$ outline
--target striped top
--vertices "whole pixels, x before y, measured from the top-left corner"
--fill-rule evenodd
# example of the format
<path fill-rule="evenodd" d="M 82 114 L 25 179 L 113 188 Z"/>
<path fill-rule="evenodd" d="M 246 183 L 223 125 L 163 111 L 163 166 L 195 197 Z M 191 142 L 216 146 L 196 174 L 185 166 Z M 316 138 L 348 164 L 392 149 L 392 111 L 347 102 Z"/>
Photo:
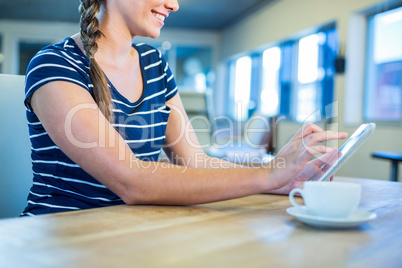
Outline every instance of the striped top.
<path fill-rule="evenodd" d="M 28 204 L 21 216 L 32 215 L 123 204 L 122 200 L 65 155 L 51 139 L 42 125 L 29 103 L 30 97 L 38 88 L 51 81 L 67 81 L 78 85 L 93 94 L 93 86 L 89 77 L 89 60 L 82 52 L 71 38 L 66 38 L 63 42 L 43 48 L 31 61 L 28 67 L 26 76 L 25 103 L 31 143 L 31 152 L 33 172 L 33 184 L 28 196 Z M 109 81 L 114 109 L 115 122 L 113 126 L 119 131 L 133 152 L 140 160 L 149 161 L 157 161 L 164 141 L 167 122 L 171 110 L 165 103 L 177 93 L 177 87 L 171 71 L 163 55 L 157 49 L 145 44 L 136 44 L 132 46 L 139 52 L 143 79 L 143 93 L 137 101 L 132 103 L 119 93 Z"/>

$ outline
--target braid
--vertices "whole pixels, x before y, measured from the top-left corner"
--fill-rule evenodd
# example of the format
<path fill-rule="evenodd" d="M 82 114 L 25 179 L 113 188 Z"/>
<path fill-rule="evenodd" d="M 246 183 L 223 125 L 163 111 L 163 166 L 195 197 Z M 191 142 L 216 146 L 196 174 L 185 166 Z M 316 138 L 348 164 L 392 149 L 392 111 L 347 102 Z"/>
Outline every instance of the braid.
<path fill-rule="evenodd" d="M 85 50 L 86 55 L 90 60 L 90 77 L 93 85 L 93 89 L 95 100 L 99 107 L 99 108 L 110 123 L 114 121 L 112 110 L 112 104 L 113 106 L 111 95 L 107 81 L 105 76 L 99 65 L 97 63 L 94 56 L 98 49 L 97 42 L 101 37 L 103 35 L 99 28 L 99 22 L 96 16 L 100 10 L 100 5 L 102 0 L 80 0 L 81 2 L 79 9 L 81 17 L 80 21 L 81 33 L 80 31 L 84 52 Z"/>

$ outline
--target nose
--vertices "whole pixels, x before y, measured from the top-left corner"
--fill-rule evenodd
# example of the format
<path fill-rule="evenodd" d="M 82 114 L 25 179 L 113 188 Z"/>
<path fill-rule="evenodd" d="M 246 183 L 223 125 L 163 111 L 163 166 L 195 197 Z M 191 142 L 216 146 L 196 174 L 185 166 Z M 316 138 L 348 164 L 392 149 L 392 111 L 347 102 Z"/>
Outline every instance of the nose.
<path fill-rule="evenodd" d="M 165 4 L 165 8 L 169 10 L 169 12 L 177 12 L 175 11 L 179 10 L 179 5 L 177 0 L 167 0 Z"/>

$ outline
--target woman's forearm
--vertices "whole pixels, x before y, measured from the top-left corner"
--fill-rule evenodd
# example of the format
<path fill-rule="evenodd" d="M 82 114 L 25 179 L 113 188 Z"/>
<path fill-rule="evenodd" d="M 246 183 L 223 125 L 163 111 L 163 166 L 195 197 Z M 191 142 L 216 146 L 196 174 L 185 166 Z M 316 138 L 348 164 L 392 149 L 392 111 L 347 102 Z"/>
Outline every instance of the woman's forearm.
<path fill-rule="evenodd" d="M 136 178 L 132 180 L 132 183 L 127 190 L 128 196 L 122 200 L 129 204 L 153 204 L 186 205 L 204 203 L 236 198 L 264 192 L 275 188 L 275 182 L 269 177 L 270 171 L 268 168 L 242 168 L 238 169 L 232 168 L 214 168 L 204 169 L 179 166 L 167 163 L 155 162 L 150 163 L 137 160 L 135 164 L 139 167 L 134 167 L 133 174 Z M 232 167 L 236 167 L 231 163 L 225 161 L 221 163 Z"/>

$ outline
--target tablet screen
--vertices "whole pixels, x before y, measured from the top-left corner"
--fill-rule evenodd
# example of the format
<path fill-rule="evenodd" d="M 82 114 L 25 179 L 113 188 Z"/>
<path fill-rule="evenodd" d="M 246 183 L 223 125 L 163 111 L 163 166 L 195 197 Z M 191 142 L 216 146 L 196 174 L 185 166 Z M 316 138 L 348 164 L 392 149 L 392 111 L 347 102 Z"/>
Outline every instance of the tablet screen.
<path fill-rule="evenodd" d="M 337 161 L 330 166 L 327 170 L 321 177 L 317 178 L 318 171 L 310 180 L 315 180 L 322 181 L 329 180 L 334 174 L 353 154 L 367 139 L 375 130 L 375 123 L 368 123 L 366 124 L 362 124 L 352 135 L 343 145 L 339 150 L 341 153 L 341 155 Z M 323 169 L 331 159 L 321 167 Z"/>

